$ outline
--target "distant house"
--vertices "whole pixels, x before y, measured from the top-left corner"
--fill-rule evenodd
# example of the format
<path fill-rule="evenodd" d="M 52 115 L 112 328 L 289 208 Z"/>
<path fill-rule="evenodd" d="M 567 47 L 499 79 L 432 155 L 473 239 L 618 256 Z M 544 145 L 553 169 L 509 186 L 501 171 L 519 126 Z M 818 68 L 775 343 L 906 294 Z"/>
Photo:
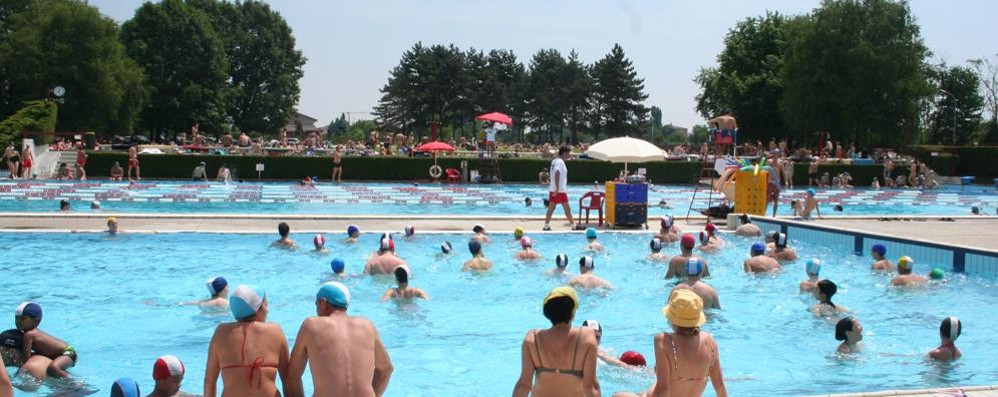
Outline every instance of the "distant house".
<path fill-rule="evenodd" d="M 296 111 L 290 119 L 286 122 L 285 129 L 292 135 L 303 135 L 312 132 L 316 132 L 320 129 L 314 125 L 317 119 L 303 114 Z M 298 131 L 298 125 L 302 125 L 303 131 Z"/>
<path fill-rule="evenodd" d="M 671 125 L 668 125 L 673 129 L 674 133 L 682 134 L 684 136 L 688 136 L 689 132 L 688 128 Z"/>

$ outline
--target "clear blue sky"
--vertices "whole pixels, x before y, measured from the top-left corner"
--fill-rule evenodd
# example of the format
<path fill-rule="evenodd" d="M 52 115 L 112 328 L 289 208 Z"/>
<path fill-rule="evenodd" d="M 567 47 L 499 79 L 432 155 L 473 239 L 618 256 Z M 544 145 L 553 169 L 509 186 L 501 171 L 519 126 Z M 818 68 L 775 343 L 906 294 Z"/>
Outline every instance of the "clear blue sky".
<path fill-rule="evenodd" d="M 575 48 L 584 62 L 599 60 L 618 41 L 646 83 L 647 104 L 662 107 L 664 122 L 687 127 L 704 121 L 693 109 L 697 86 L 691 81 L 700 67 L 713 65 L 727 30 L 740 20 L 772 10 L 787 14 L 806 13 L 818 5 L 818 0 L 521 0 L 494 1 L 448 0 L 379 0 L 357 1 L 323 0 L 273 0 L 267 2 L 285 17 L 294 31 L 298 46 L 308 59 L 301 85 L 300 112 L 319 118 L 317 125 L 325 125 L 342 112 L 370 112 L 380 96 L 378 91 L 386 82 L 389 70 L 396 65 L 402 52 L 419 40 L 426 44 L 454 44 L 461 48 L 511 48 L 525 65 L 537 50 L 550 47 L 566 53 Z M 971 58 L 994 57 L 998 52 L 998 26 L 993 22 L 998 12 L 998 0 L 913 0 L 910 7 L 922 28 L 922 36 L 936 58 L 955 65 Z M 102 12 L 121 22 L 130 19 L 142 0 L 91 0 Z M 353 120 L 371 117 L 366 113 L 350 115 Z"/>

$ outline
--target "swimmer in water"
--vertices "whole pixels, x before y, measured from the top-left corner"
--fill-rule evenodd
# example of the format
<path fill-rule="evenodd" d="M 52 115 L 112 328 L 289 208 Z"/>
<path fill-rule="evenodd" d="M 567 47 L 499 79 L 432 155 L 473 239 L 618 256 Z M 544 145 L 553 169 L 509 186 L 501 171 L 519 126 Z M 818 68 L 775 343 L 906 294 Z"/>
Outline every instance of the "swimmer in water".
<path fill-rule="evenodd" d="M 816 191 L 812 188 L 808 188 L 806 192 L 807 197 L 805 198 L 803 206 L 803 210 L 801 212 L 801 217 L 805 220 L 812 220 L 812 212 L 816 213 L 819 219 L 823 218 L 820 211 L 819 201 L 816 197 Z"/>
<path fill-rule="evenodd" d="M 441 243 L 440 247 L 441 249 L 441 253 L 443 256 L 447 256 L 451 254 L 453 249 L 452 243 L 444 241 L 446 242 Z"/>
<path fill-rule="evenodd" d="M 409 282 L 412 278 L 412 270 L 406 265 L 400 265 L 394 269 L 394 273 L 397 284 L 397 288 L 389 288 L 381 297 L 380 302 L 384 302 L 390 299 L 403 300 L 410 300 L 418 298 L 429 300 L 428 296 L 422 289 L 409 286 Z"/>
<path fill-rule="evenodd" d="M 177 357 L 170 355 L 158 357 L 153 366 L 153 378 L 155 382 L 154 390 L 146 397 L 193 397 L 193 395 L 179 391 L 185 375 L 185 366 Z"/>
<path fill-rule="evenodd" d="M 769 256 L 781 262 L 789 262 L 796 261 L 798 257 L 794 249 L 788 247 L 788 236 L 784 233 L 776 233 L 773 251 L 767 254 Z"/>
<path fill-rule="evenodd" d="M 735 235 L 739 236 L 748 237 L 758 237 L 762 235 L 761 229 L 757 226 L 751 223 L 750 219 L 747 214 L 743 214 L 739 217 L 741 225 L 737 227 L 735 231 Z"/>
<path fill-rule="evenodd" d="M 228 281 L 223 277 L 219 276 L 208 279 L 206 283 L 207 288 L 210 294 L 210 298 L 198 301 L 190 302 L 188 304 L 198 305 L 203 308 L 220 309 L 227 309 L 229 306 L 228 296 L 229 292 L 228 287 Z"/>
<path fill-rule="evenodd" d="M 743 268 L 746 273 L 762 273 L 777 272 L 782 270 L 782 268 L 778 261 L 765 255 L 765 244 L 756 242 L 750 248 L 750 258 L 745 260 L 743 263 Z"/>
<path fill-rule="evenodd" d="M 110 395 L 112 397 L 141 397 L 142 395 L 138 385 L 132 378 L 118 378 L 113 384 L 111 388 Z"/>
<path fill-rule="evenodd" d="M 556 255 L 555 262 L 557 268 L 546 270 L 546 274 L 551 277 L 562 277 L 571 276 L 572 274 L 566 271 L 569 261 L 567 255 L 563 253 Z"/>
<path fill-rule="evenodd" d="M 799 292 L 802 293 L 813 292 L 817 287 L 821 265 L 820 259 L 812 258 L 806 264 L 805 270 L 809 279 L 801 282 L 799 286 Z"/>
<path fill-rule="evenodd" d="M 585 256 L 580 259 L 579 265 L 580 269 L 580 274 L 574 277 L 568 282 L 568 286 L 573 287 L 590 289 L 595 288 L 614 289 L 613 285 L 607 281 L 593 274 L 595 266 L 594 259 L 590 256 Z"/>
<path fill-rule="evenodd" d="M 837 349 L 837 353 L 844 354 L 858 353 L 861 349 L 860 342 L 863 338 L 862 332 L 863 328 L 859 321 L 852 317 L 845 317 L 838 321 L 835 328 L 835 339 L 842 342 Z"/>
<path fill-rule="evenodd" d="M 684 281 L 674 287 L 672 291 L 674 293 L 678 290 L 685 289 L 692 290 L 696 295 L 700 297 L 705 309 L 720 309 L 719 298 L 716 289 L 701 280 L 705 267 L 703 262 L 698 258 L 689 258 L 685 264 L 684 269 L 687 277 Z"/>
<path fill-rule="evenodd" d="M 828 279 L 818 281 L 817 286 L 813 291 L 813 296 L 819 301 L 811 309 L 812 313 L 820 317 L 836 316 L 837 314 L 848 312 L 847 308 L 840 306 L 834 304 L 831 299 L 837 291 L 837 285 Z"/>
<path fill-rule="evenodd" d="M 952 316 L 942 320 L 939 330 L 939 334 L 941 342 L 940 346 L 928 353 L 928 357 L 934 360 L 943 361 L 951 361 L 959 359 L 963 354 L 954 344 L 955 340 L 959 337 L 962 332 L 962 324 L 957 317 Z"/>
<path fill-rule="evenodd" d="M 107 233 L 112 236 L 118 234 L 119 232 L 119 226 L 118 222 L 115 217 L 111 217 L 107 219 Z"/>
<path fill-rule="evenodd" d="M 326 242 L 326 238 L 321 234 L 316 234 L 313 238 L 313 243 L 315 248 L 314 252 L 321 254 L 327 254 L 330 252 L 325 246 Z"/>
<path fill-rule="evenodd" d="M 354 225 L 349 225 L 347 228 L 347 236 L 345 242 L 350 244 L 357 243 L 359 240 L 360 234 L 360 230 L 358 226 Z"/>
<path fill-rule="evenodd" d="M 340 279 L 345 278 L 345 261 L 340 258 L 333 258 L 330 263 L 330 267 L 332 271 L 334 276 Z"/>
<path fill-rule="evenodd" d="M 295 241 L 290 238 L 290 227 L 286 222 L 282 222 L 278 225 L 278 229 L 280 238 L 271 244 L 274 247 L 289 249 L 296 249 L 297 245 Z"/>
<path fill-rule="evenodd" d="M 895 273 L 895 266 L 885 257 L 886 253 L 886 247 L 882 244 L 873 244 L 871 251 L 871 255 L 875 262 L 871 265 L 871 270 L 880 272 Z"/>
<path fill-rule="evenodd" d="M 93 200 L 95 201 L 91 201 L 90 209 L 95 212 L 99 212 L 101 209 L 101 205 L 99 201 Z"/>
<path fill-rule="evenodd" d="M 404 228 L 404 235 L 406 239 L 410 240 L 414 239 L 415 229 L 414 225 L 409 225 Z"/>
<path fill-rule="evenodd" d="M 604 250 L 603 245 L 596 241 L 598 236 L 598 231 L 594 228 L 590 227 L 586 229 L 585 233 L 588 243 L 584 250 L 590 252 L 603 252 Z"/>
<path fill-rule="evenodd" d="M 71 205 L 69 201 L 64 199 L 60 201 L 60 206 L 59 210 L 62 212 L 69 212 L 71 209 Z"/>
<path fill-rule="evenodd" d="M 516 227 L 513 232 L 514 241 L 519 242 L 522 237 L 524 236 L 525 232 L 523 228 L 521 227 Z"/>
<path fill-rule="evenodd" d="M 385 274 L 393 274 L 396 267 L 407 263 L 403 260 L 395 255 L 395 243 L 389 238 L 384 238 L 380 241 L 378 253 L 366 262 L 363 273 L 372 275 Z"/>
<path fill-rule="evenodd" d="M 473 257 L 462 265 L 462 271 L 487 271 L 491 269 L 493 265 L 492 261 L 486 258 L 482 248 L 482 244 L 476 240 L 472 240 L 468 244 L 469 251 Z"/>
<path fill-rule="evenodd" d="M 767 253 L 775 250 L 775 243 L 776 237 L 780 232 L 773 230 L 775 231 L 770 231 L 766 233 L 764 241 L 767 249 Z"/>
<path fill-rule="evenodd" d="M 657 237 L 652 239 L 649 245 L 651 252 L 647 257 L 648 260 L 660 262 L 669 261 L 669 256 L 661 252 L 663 247 L 662 241 Z"/>
<path fill-rule="evenodd" d="M 532 249 L 533 245 L 533 241 L 529 236 L 525 236 L 521 238 L 520 242 L 522 250 L 515 254 L 515 259 L 520 260 L 536 260 L 541 258 L 542 254 Z"/>
<path fill-rule="evenodd" d="M 681 254 L 672 258 L 669 263 L 669 268 L 664 279 L 681 278 L 685 278 L 685 266 L 689 258 L 697 258 L 704 266 L 703 277 L 710 277 L 708 262 L 702 258 L 692 253 L 696 245 L 696 238 L 691 234 L 686 233 L 682 235 L 680 242 Z"/>
<path fill-rule="evenodd" d="M 919 274 L 913 273 L 914 260 L 908 256 L 902 256 L 898 261 L 897 267 L 898 275 L 891 280 L 891 285 L 898 286 L 915 286 L 924 285 L 928 280 L 927 278 Z"/>
<path fill-rule="evenodd" d="M 711 239 L 709 233 L 705 231 L 701 231 L 698 235 L 698 239 L 701 244 L 697 247 L 701 252 L 710 253 L 718 251 L 719 246 L 715 244 L 715 241 Z"/>
<path fill-rule="evenodd" d="M 595 333 L 597 344 L 597 358 L 607 364 L 623 368 L 636 368 L 638 365 L 632 365 L 608 354 L 606 351 L 598 347 L 601 343 L 602 333 L 602 328 L 600 323 L 595 320 L 586 320 L 582 323 L 582 327 L 592 329 Z M 637 357 L 634 357 L 633 360 L 637 360 Z M 628 352 L 632 354 L 636 352 Z M 643 357 L 640 358 L 643 362 Z"/>
<path fill-rule="evenodd" d="M 708 220 L 708 221 L 705 227 L 705 230 L 708 234 L 712 244 L 719 248 L 723 247 L 727 243 L 717 235 L 717 227 L 713 223 Z"/>
<path fill-rule="evenodd" d="M 74 347 L 59 339 L 42 331 L 38 327 L 42 319 L 42 307 L 35 302 L 24 302 L 15 310 L 15 322 L 17 329 L 23 333 L 23 352 L 25 360 L 30 360 L 33 355 L 43 356 L 52 360 L 46 371 L 51 376 L 64 379 L 69 377 L 67 369 L 75 366 L 77 359 L 77 353 Z"/>
<path fill-rule="evenodd" d="M 485 229 L 484 225 L 479 223 L 479 224 L 474 225 L 473 229 L 472 229 L 475 234 L 472 236 L 472 240 L 484 244 L 490 242 L 490 238 L 487 233 Z"/>
<path fill-rule="evenodd" d="M 669 243 L 679 241 L 681 232 L 675 223 L 672 215 L 667 215 L 660 218 L 660 231 L 655 237 L 664 243 Z"/>

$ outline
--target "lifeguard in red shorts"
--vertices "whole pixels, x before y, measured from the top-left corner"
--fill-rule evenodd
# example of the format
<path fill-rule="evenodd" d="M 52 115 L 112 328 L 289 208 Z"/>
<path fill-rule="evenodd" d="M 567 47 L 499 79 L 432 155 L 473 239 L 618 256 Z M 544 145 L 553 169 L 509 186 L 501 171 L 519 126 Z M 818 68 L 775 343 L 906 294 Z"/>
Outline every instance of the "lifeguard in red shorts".
<path fill-rule="evenodd" d="M 565 213 L 570 225 L 573 229 L 575 225 L 573 219 L 567 193 L 567 168 L 565 161 L 570 157 L 571 149 L 565 145 L 559 148 L 558 156 L 552 162 L 550 168 L 549 201 L 543 230 L 551 230 L 550 223 L 555 208 L 559 203 L 563 206 Z"/>

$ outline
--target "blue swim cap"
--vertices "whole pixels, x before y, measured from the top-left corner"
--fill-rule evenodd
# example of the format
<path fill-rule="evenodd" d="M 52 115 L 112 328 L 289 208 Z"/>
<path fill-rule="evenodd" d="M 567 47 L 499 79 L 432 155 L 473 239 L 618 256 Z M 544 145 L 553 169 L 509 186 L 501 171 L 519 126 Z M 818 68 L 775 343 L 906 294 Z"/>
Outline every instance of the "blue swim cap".
<path fill-rule="evenodd" d="M 453 248 L 451 243 L 449 242 L 445 242 L 440 244 L 440 246 L 442 253 L 447 254 L 451 252 Z"/>
<path fill-rule="evenodd" d="M 350 293 L 347 287 L 341 283 L 333 281 L 322 285 L 316 295 L 316 299 L 323 299 L 333 306 L 345 309 L 349 306 L 351 298 Z"/>
<path fill-rule="evenodd" d="M 808 188 L 807 191 L 806 190 L 808 196 L 815 196 L 816 194 L 816 193 L 815 189 L 811 188 Z"/>
<path fill-rule="evenodd" d="M 821 261 L 816 258 L 811 258 L 806 264 L 806 273 L 813 275 L 819 275 L 821 267 Z"/>
<path fill-rule="evenodd" d="M 886 255 L 886 247 L 882 244 L 873 244 L 871 251 L 878 253 L 882 257 Z"/>
<path fill-rule="evenodd" d="M 208 279 L 206 283 L 209 291 L 211 295 L 215 295 L 219 293 L 226 288 L 228 284 L 227 280 L 223 277 L 219 276 Z"/>
<path fill-rule="evenodd" d="M 689 258 L 686 263 L 685 268 L 686 272 L 688 276 L 697 276 L 701 274 L 703 270 L 703 265 L 702 261 L 698 258 Z"/>
<path fill-rule="evenodd" d="M 482 249 L 481 243 L 477 241 L 473 240 L 468 243 L 468 247 L 471 254 L 474 255 L 478 254 Z"/>
<path fill-rule="evenodd" d="M 586 237 L 589 239 L 593 239 L 597 238 L 598 233 L 596 229 L 591 227 L 590 227 L 586 229 Z"/>
<path fill-rule="evenodd" d="M 339 258 L 334 258 L 330 263 L 331 269 L 334 273 L 339 274 L 344 272 L 345 268 L 345 263 L 343 259 Z"/>
<path fill-rule="evenodd" d="M 42 320 L 42 309 L 40 305 L 36 303 L 32 302 L 22 302 L 18 307 L 15 312 L 15 316 L 25 316 L 33 318 L 37 320 Z"/>
<path fill-rule="evenodd" d="M 358 227 L 354 225 L 349 225 L 347 228 L 347 232 L 348 236 L 352 236 L 355 234 L 359 233 L 360 231 L 359 227 Z"/>
<path fill-rule="evenodd" d="M 252 316 L 259 310 L 266 297 L 266 293 L 263 289 L 250 285 L 240 285 L 231 293 L 230 304 L 230 309 L 235 319 L 239 320 L 245 318 Z"/>
<path fill-rule="evenodd" d="M 760 253 L 760 254 L 765 252 L 765 246 L 763 243 L 757 242 L 758 243 L 754 243 L 751 247 L 751 252 L 754 253 Z"/>
<path fill-rule="evenodd" d="M 141 397 L 141 393 L 138 385 L 132 378 L 121 378 L 116 380 L 112 386 L 110 396 L 113 397 Z"/>

